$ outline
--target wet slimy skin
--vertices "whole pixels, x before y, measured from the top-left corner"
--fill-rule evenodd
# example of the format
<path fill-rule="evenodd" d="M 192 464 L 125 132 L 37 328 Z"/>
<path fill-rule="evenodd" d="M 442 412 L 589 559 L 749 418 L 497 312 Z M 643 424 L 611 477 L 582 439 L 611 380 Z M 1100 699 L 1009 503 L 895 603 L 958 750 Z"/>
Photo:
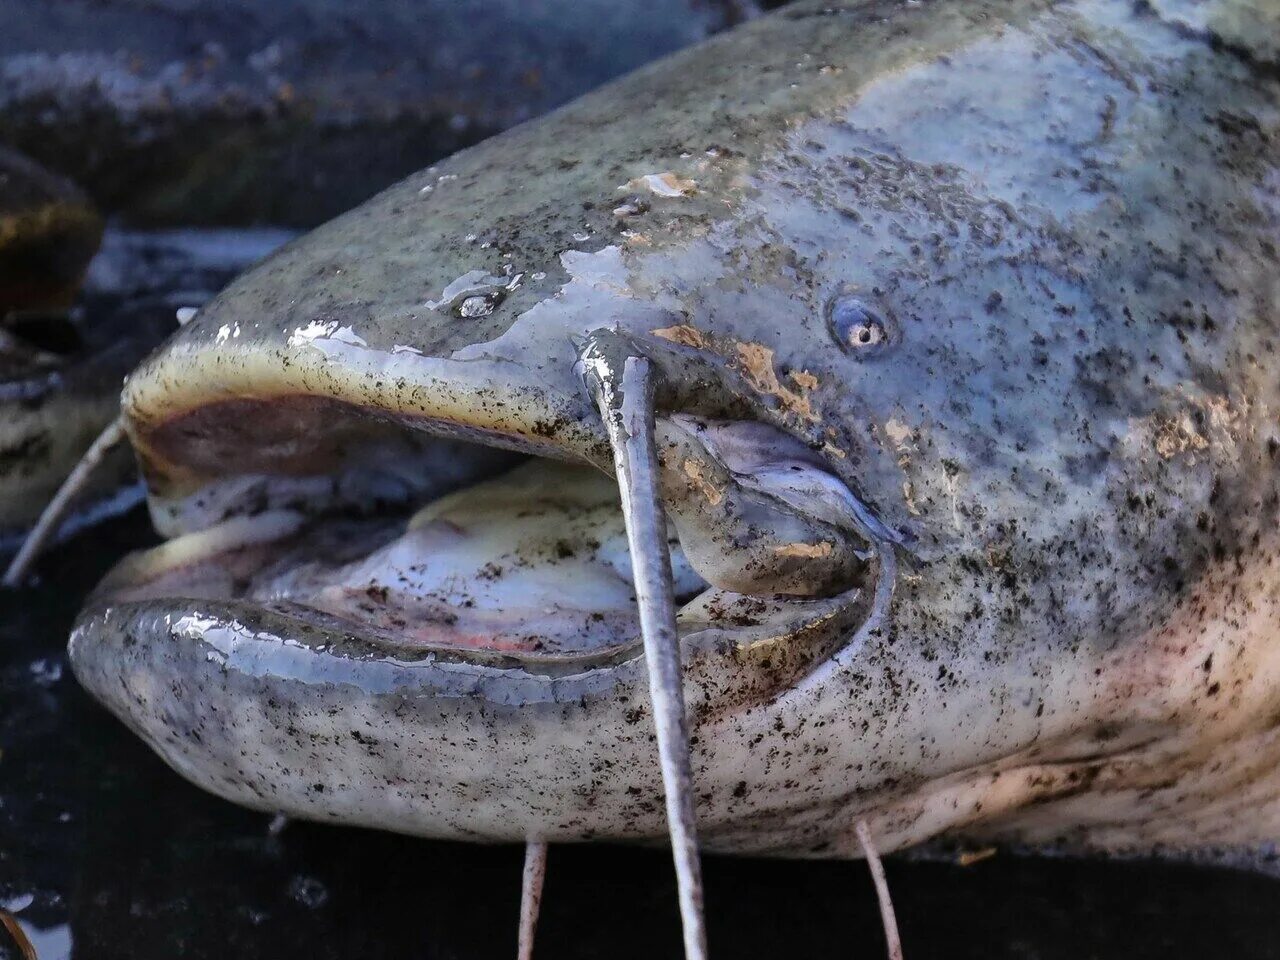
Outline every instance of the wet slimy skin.
<path fill-rule="evenodd" d="M 605 327 L 634 344 L 661 374 L 657 400 L 663 499 L 684 556 L 708 586 L 680 611 L 701 840 L 711 850 L 853 857 L 859 817 L 888 849 L 943 835 L 1064 843 L 1092 850 L 1253 851 L 1280 835 L 1280 686 L 1277 450 L 1280 199 L 1280 86 L 1273 54 L 1230 0 L 1200 5 L 1191 23 L 1176 4 L 1100 0 L 891 3 L 800 3 L 678 55 L 411 178 L 287 248 L 234 283 L 127 381 L 124 406 L 161 532 L 258 569 L 280 560 L 272 517 L 412 510 L 495 474 L 495 448 L 612 470 L 600 420 L 574 366 L 582 336 Z M 414 639 L 354 612 L 282 598 L 130 591 L 168 569 L 153 557 L 128 562 L 86 608 L 70 644 L 78 678 L 191 781 L 250 807 L 428 835 L 490 840 L 650 839 L 665 835 L 657 759 L 638 644 L 557 656 Z"/>

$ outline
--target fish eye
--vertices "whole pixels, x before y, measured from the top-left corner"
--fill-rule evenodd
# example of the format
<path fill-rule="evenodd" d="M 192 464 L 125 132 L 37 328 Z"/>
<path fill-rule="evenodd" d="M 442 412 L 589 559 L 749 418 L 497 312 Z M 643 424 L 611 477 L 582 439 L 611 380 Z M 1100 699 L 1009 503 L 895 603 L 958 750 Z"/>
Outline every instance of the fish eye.
<path fill-rule="evenodd" d="M 855 356 L 869 356 L 880 351 L 889 340 L 889 328 L 884 318 L 859 298 L 842 294 L 833 298 L 827 310 L 828 326 L 833 337 L 845 352 Z"/>
<path fill-rule="evenodd" d="M 848 334 L 848 339 L 851 345 L 864 346 L 875 345 L 883 339 L 884 333 L 882 325 L 878 321 L 870 320 L 851 327 Z"/>

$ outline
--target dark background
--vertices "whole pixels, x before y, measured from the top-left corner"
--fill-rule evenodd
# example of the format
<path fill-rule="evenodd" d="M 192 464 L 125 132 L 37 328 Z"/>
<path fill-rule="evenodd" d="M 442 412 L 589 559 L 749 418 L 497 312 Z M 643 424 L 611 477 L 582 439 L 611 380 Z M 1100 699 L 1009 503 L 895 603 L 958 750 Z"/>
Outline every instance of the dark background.
<path fill-rule="evenodd" d="M 759 12 L 759 0 L 0 0 L 0 140 L 82 184 L 103 207 L 137 225 L 193 224 L 314 226 L 348 209 L 382 187 L 456 150 L 552 108 L 618 75 Z"/>

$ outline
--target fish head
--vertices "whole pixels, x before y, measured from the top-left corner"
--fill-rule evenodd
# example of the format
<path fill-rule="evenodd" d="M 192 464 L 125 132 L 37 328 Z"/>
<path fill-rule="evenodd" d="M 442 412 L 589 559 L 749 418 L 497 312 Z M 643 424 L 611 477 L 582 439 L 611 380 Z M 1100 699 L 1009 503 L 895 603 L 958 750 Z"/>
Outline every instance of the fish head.
<path fill-rule="evenodd" d="M 323 245 L 346 230 L 336 223 L 270 259 L 215 300 L 129 379 L 123 406 L 165 545 L 127 558 L 102 584 L 74 637 L 72 653 L 83 681 L 181 770 L 215 792 L 258 806 L 430 834 L 488 838 L 606 836 L 622 823 L 625 837 L 661 833 L 663 818 L 631 562 L 609 443 L 583 367 L 588 346 L 603 342 L 651 360 L 657 373 L 656 421 L 690 717 L 710 729 L 742 711 L 787 712 L 767 704 L 850 640 L 889 600 L 893 547 L 888 533 L 826 465 L 815 417 L 794 381 L 778 381 L 768 344 L 705 324 L 711 344 L 676 306 L 645 292 L 622 243 L 575 243 L 523 262 L 441 227 L 410 239 L 412 263 L 449 265 L 427 273 L 399 305 L 361 288 L 373 279 Z M 320 737 L 346 759 L 291 767 L 297 783 L 259 766 L 295 750 L 315 751 Z M 263 303 L 285 289 L 308 297 L 317 271 L 341 278 L 323 304 Z M 433 209 L 416 179 L 393 189 L 421 208 Z M 605 767 L 631 771 L 615 785 L 597 783 Z M 220 732 L 193 730 L 218 715 Z M 473 210 L 456 227 L 475 229 Z"/>
<path fill-rule="evenodd" d="M 1250 248 L 1132 294 L 1160 273 L 1150 231 L 1169 229 L 1188 242 L 1222 227 L 1213 217 L 1172 228 L 1157 204 L 1117 226 L 1107 199 L 1159 193 L 1133 151 L 1062 135 L 1100 112 L 1131 137 L 1153 136 L 1160 119 L 1123 72 L 1144 55 L 1136 12 L 1098 27 L 1100 55 L 1080 53 L 1086 19 L 1009 5 L 1000 31 L 979 11 L 906 9 L 837 30 L 821 17 L 777 16 L 673 59 L 416 175 L 279 252 L 231 285 L 127 380 L 123 410 L 165 545 L 124 560 L 93 597 L 71 639 L 79 680 L 190 780 L 251 807 L 425 835 L 491 840 L 647 839 L 664 835 L 662 786 L 614 458 L 583 360 L 603 350 L 646 359 L 654 373 L 655 441 L 675 591 L 700 832 L 709 849 L 841 856 L 855 851 L 854 821 L 868 816 L 889 848 L 960 830 L 1043 840 L 1099 823 L 1128 823 L 1122 841 L 1154 842 L 1132 800 L 1169 764 L 1207 757 L 1215 651 L 1231 648 L 1256 719 L 1273 665 L 1247 641 L 1263 629 L 1264 609 L 1238 610 L 1222 555 L 1248 544 L 1273 481 L 1244 413 L 1206 440 L 1195 413 L 1222 384 L 1201 360 L 1223 344 L 1192 344 L 1156 319 L 1220 269 L 1252 283 L 1263 252 Z M 978 91 L 996 70 L 1020 71 L 1033 95 L 984 99 Z M 1083 186 L 1053 166 L 1087 151 L 1113 178 Z M 1235 169 L 1231 189 L 1241 202 L 1274 166 Z M 1071 806 L 1114 782 L 1120 813 Z M 1221 173 L 1186 164 L 1204 191 L 1225 190 Z M 1197 132 L 1177 141 L 1192 156 L 1211 147 Z M 1198 54 L 1170 32 L 1170 61 Z M 1210 306 L 1223 317 L 1240 308 L 1225 292 Z M 1039 93 L 1062 99 L 1052 118 L 1039 108 Z M 1238 344 L 1256 335 L 1232 319 Z"/>

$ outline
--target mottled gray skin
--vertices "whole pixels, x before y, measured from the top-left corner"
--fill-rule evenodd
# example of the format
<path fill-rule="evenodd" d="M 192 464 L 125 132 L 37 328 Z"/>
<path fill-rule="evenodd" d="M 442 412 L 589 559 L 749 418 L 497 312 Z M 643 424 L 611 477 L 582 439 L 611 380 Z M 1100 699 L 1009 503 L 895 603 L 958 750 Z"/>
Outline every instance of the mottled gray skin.
<path fill-rule="evenodd" d="M 853 857 L 858 816 L 889 849 L 941 834 L 1067 843 L 1097 850 L 1255 848 L 1280 836 L 1280 579 L 1276 567 L 1280 176 L 1280 83 L 1266 47 L 1208 32 L 1233 4 L 1206 5 L 1203 31 L 1127 2 L 804 3 L 670 59 L 412 178 L 298 242 L 238 281 L 129 380 L 124 400 L 160 527 L 173 534 L 217 519 L 192 496 L 238 474 L 379 468 L 376 446 L 441 428 L 566 458 L 606 462 L 598 421 L 574 369 L 576 333 L 616 326 L 670 373 L 662 408 L 762 419 L 806 441 L 867 505 L 878 562 L 857 600 L 779 601 L 774 618 L 686 626 L 685 650 L 702 841 L 714 850 Z M 404 648 L 292 608 L 171 600 L 91 606 L 71 641 L 79 679 L 189 779 L 251 807 L 432 835 L 486 839 L 646 839 L 664 836 L 656 753 L 638 654 L 588 669 L 485 663 Z M 487 317 L 429 307 L 458 276 L 507 266 L 523 280 Z M 827 315 L 837 297 L 854 298 L 881 319 L 869 346 L 834 341 Z M 662 197 L 633 179 L 668 172 L 682 196 Z"/>

